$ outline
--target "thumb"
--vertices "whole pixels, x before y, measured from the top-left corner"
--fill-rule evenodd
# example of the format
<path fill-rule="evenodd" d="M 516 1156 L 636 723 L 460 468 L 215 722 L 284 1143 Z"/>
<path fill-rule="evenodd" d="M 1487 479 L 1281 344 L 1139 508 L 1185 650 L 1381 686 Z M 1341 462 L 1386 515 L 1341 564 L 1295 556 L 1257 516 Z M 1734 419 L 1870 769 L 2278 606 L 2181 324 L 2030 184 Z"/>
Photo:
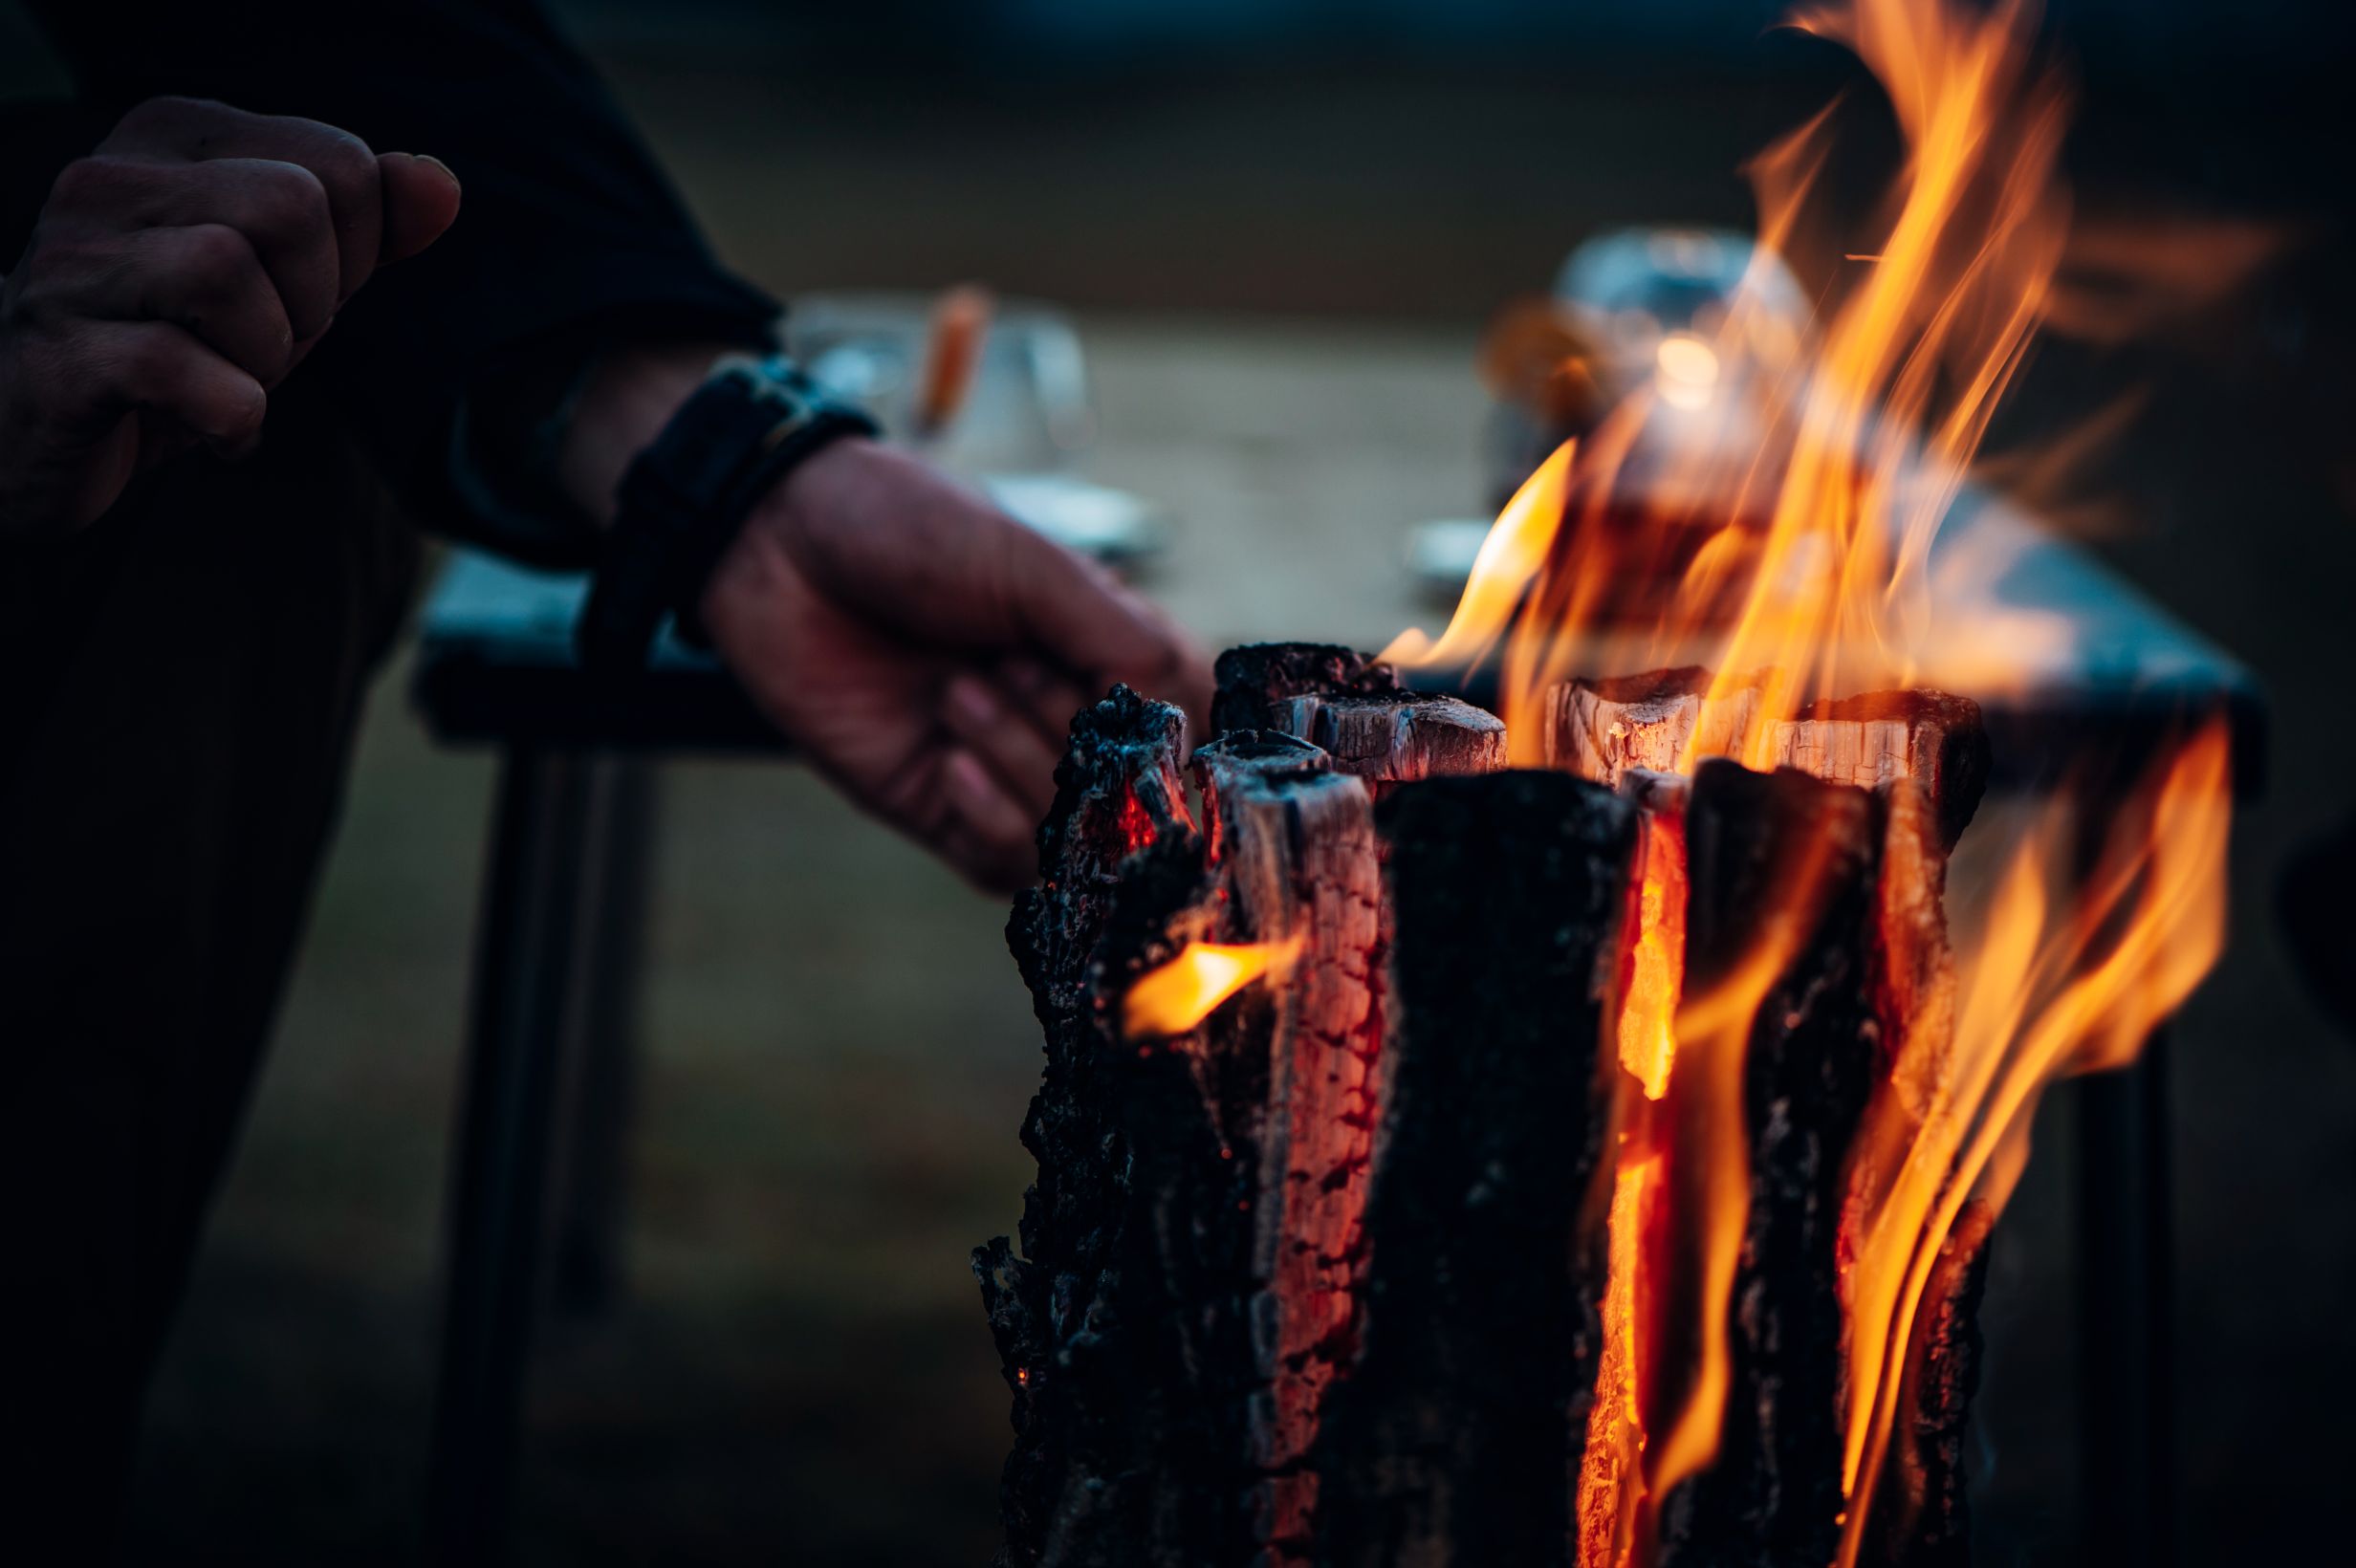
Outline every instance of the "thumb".
<path fill-rule="evenodd" d="M 448 167 L 432 157 L 395 152 L 379 155 L 381 191 L 383 210 L 381 262 L 400 261 L 422 251 L 448 229 L 458 213 L 461 198 L 460 181 Z"/>

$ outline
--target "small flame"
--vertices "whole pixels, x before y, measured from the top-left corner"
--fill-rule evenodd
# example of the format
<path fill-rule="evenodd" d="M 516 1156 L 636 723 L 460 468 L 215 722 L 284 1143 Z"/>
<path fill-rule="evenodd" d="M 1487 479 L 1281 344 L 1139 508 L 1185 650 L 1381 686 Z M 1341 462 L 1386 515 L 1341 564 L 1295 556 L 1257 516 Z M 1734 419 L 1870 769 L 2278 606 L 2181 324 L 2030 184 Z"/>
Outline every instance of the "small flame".
<path fill-rule="evenodd" d="M 1677 1051 L 1673 1025 L 1682 987 L 1687 887 L 1685 847 L 1681 821 L 1671 815 L 1647 814 L 1644 819 L 1641 870 L 1637 880 L 1637 904 L 1628 948 L 1628 970 L 1618 1008 L 1617 1041 L 1620 1065 L 1636 1079 L 1646 1099 L 1658 1101 L 1666 1094 Z"/>
<path fill-rule="evenodd" d="M 1123 1031 L 1128 1039 L 1183 1034 L 1198 1025 L 1229 998 L 1257 979 L 1287 969 L 1300 948 L 1298 936 L 1282 943 L 1222 944 L 1192 942 L 1175 958 L 1139 977 L 1123 1000 Z"/>

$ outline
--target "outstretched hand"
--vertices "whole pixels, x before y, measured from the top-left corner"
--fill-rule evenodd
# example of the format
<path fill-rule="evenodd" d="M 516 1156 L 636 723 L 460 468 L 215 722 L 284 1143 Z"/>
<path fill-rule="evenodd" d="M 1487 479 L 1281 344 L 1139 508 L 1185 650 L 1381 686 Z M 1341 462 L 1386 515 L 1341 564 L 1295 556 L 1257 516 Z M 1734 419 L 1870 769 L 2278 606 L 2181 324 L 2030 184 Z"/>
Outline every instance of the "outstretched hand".
<path fill-rule="evenodd" d="M 132 109 L 97 151 L 60 173 L 22 259 L 0 285 L 0 537 L 64 533 L 99 517 L 142 468 L 200 443 L 234 457 L 258 444 L 270 391 L 296 366 L 377 267 L 422 251 L 455 220 L 459 183 L 440 163 L 402 153 L 376 154 L 350 133 L 309 120 L 253 115 L 216 102 L 163 98 Z"/>
<path fill-rule="evenodd" d="M 1119 681 L 1185 708 L 1198 722 L 1208 710 L 1211 678 L 1204 656 L 1150 605 L 1102 572 L 918 462 L 862 440 L 834 443 L 793 471 L 754 512 L 709 586 L 700 611 L 720 650 L 756 702 L 858 803 L 933 849 L 981 886 L 1003 891 L 1028 884 L 1036 874 L 1035 830 L 1053 798 L 1052 775 L 1075 711 Z"/>

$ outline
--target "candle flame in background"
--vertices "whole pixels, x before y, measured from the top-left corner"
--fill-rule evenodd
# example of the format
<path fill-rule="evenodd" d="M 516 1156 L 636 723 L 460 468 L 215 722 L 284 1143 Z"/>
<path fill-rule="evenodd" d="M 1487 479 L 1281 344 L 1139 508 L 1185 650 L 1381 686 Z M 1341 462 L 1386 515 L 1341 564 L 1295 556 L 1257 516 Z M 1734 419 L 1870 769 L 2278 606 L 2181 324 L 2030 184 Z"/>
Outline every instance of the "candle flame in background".
<path fill-rule="evenodd" d="M 1788 24 L 1851 50 L 1883 88 L 1905 147 L 1885 195 L 1861 223 L 1819 181 L 1836 142 L 1836 103 L 1772 145 L 1748 166 L 1760 211 L 1755 261 L 1722 314 L 1660 339 L 1652 371 L 1583 437 L 1554 451 L 1503 508 L 1443 635 L 1407 631 L 1384 655 L 1404 666 L 1456 670 L 1494 659 L 1516 765 L 1544 764 L 1543 694 L 1563 681 L 1700 664 L 1713 679 L 1677 770 L 1720 753 L 1772 768 L 1778 728 L 1817 701 L 1881 689 L 1933 686 L 1986 700 L 2029 687 L 2072 651 L 2066 623 L 2004 603 L 1996 590 L 2018 540 L 1979 529 L 1931 554 L 1996 411 L 2044 329 L 2123 341 L 2245 279 L 2277 238 L 2252 226 L 2090 225 L 2076 234 L 2058 162 L 2069 101 L 2062 76 L 2035 54 L 2033 0 L 1829 0 L 1796 10 Z M 1930 1080 L 1883 1083 L 1851 1157 L 1843 1286 L 1847 1327 L 1842 1568 L 1857 1561 L 1891 1443 L 1924 1288 L 1967 1203 L 2000 1207 L 2018 1180 L 2039 1095 L 2060 1077 L 2128 1062 L 2220 952 L 2231 783 L 2225 727 L 2191 713 L 2144 767 L 2054 792 L 2014 839 L 1993 819 L 1967 836 L 1949 870 L 1959 1007 L 1913 1020 L 1946 1037 L 1897 1041 L 1893 1061 Z M 1749 1202 L 1740 1075 L 1756 1011 L 1794 950 L 1813 892 L 1795 884 L 1744 960 L 1692 997 L 1663 955 L 1682 873 L 1647 837 L 1613 1022 L 1615 1158 L 1590 1209 L 1609 1255 L 1601 1381 L 1578 1506 L 1581 1568 L 1644 1568 L 1660 1498 L 1715 1456 L 1725 1412 L 1729 1299 Z M 2115 407 L 2013 470 L 2048 485 L 2117 429 Z M 1822 281 L 1807 333 L 1769 306 L 1771 275 L 1784 263 Z"/>
<path fill-rule="evenodd" d="M 1280 943 L 1222 944 L 1192 942 L 1175 958 L 1140 976 L 1123 998 L 1123 1032 L 1129 1040 L 1187 1034 L 1198 1025 L 1229 998 L 1258 979 L 1287 969 L 1300 949 L 1298 936 Z"/>

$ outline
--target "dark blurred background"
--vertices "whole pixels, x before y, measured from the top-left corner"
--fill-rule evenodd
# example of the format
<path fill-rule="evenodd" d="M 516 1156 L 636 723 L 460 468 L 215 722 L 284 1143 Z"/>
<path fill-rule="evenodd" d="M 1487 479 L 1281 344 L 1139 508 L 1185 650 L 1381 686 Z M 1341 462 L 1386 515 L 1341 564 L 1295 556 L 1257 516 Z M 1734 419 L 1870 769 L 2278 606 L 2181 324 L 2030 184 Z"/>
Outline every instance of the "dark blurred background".
<path fill-rule="evenodd" d="M 1854 66 L 1745 0 L 1069 0 L 797 6 L 703 0 L 575 0 L 561 8 L 734 266 L 778 294 L 841 287 L 929 290 L 968 277 L 1077 309 L 1097 377 L 1096 475 L 1170 505 L 1177 535 L 1160 588 L 1207 642 L 1288 634 L 1384 642 L 1413 607 L 1396 564 L 1405 525 L 1481 508 L 1479 330 L 1504 299 L 1541 288 L 1582 237 L 1630 222 L 1751 224 L 1740 161 L 1846 84 Z M 994 1545 L 994 1476 L 1011 1434 L 965 1252 L 1014 1224 L 1030 1166 L 1014 1137 L 1039 1061 L 1034 1026 L 991 904 L 785 767 L 688 764 L 665 770 L 628 1215 L 626 1296 L 609 1317 L 551 1327 L 534 1367 L 519 1526 L 528 1562 L 982 1563 Z M 2161 342 L 2040 357 L 1998 438 L 2030 439 L 2138 384 L 2149 399 L 2081 490 L 2114 522 L 2092 546 L 2264 679 L 2276 708 L 2267 793 L 2237 832 L 2233 947 L 2174 1035 L 2185 1560 L 2271 1560 L 2304 1547 L 2347 1480 L 2356 1396 L 2356 1054 L 2295 974 L 2272 904 L 2278 879 L 2356 805 L 2347 605 L 2356 569 L 2346 112 L 2350 22 L 2338 5 L 2089 0 L 2050 8 L 2083 99 L 2069 157 L 2083 204 L 2115 211 L 2262 217 L 2289 239 L 2233 306 Z M 404 706 L 399 666 L 381 689 L 295 991 L 153 1399 L 129 1550 L 136 1562 L 393 1563 L 415 1554 L 435 1320 L 436 1250 L 490 762 L 433 751 Z M 1982 1562 L 2072 1561 L 2066 1122 L 2053 1117 L 1997 1256 L 1981 1472 Z M 37 96 L 43 67 L 11 8 L 0 6 L 0 83 Z"/>

